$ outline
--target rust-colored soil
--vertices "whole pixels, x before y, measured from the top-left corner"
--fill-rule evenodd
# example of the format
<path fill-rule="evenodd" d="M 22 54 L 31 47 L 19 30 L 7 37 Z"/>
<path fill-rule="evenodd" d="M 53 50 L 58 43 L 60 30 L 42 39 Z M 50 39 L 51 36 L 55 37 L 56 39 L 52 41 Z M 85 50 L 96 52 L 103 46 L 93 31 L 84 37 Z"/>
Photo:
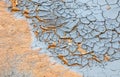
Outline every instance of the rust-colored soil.
<path fill-rule="evenodd" d="M 0 1 L 0 77 L 81 77 L 80 75 L 74 72 L 69 70 L 70 69 L 65 68 L 61 65 L 55 64 L 50 62 L 48 56 L 44 54 L 40 54 L 39 55 L 38 50 L 34 50 L 34 51 L 30 49 L 31 37 L 31 35 L 28 26 L 28 22 L 27 24 L 26 20 L 17 19 L 10 13 L 9 13 L 5 10 L 7 7 L 7 5 L 2 1 Z"/>

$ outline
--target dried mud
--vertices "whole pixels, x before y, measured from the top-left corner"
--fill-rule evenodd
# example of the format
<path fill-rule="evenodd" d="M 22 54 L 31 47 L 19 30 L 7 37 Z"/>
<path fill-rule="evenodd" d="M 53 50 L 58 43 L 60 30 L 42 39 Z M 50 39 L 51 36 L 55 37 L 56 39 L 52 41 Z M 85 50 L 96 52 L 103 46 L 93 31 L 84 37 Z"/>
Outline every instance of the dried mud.
<path fill-rule="evenodd" d="M 80 75 L 72 71 L 67 68 L 63 67 L 64 66 L 54 63 L 50 62 L 49 57 L 45 54 L 39 54 L 38 52 L 40 49 L 35 50 L 31 50 L 30 46 L 31 42 L 31 36 L 27 21 L 24 19 L 17 19 L 10 13 L 5 10 L 7 7 L 7 6 L 4 1 L 2 1 L 0 0 L 0 77 L 81 77 Z"/>

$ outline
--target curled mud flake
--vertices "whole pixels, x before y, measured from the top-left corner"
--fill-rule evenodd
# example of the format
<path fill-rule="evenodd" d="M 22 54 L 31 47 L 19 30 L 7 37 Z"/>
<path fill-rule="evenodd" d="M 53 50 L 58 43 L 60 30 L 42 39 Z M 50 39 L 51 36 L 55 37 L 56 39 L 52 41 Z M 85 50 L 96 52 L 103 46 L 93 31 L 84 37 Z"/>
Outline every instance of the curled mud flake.
<path fill-rule="evenodd" d="M 12 7 L 16 7 L 18 5 L 18 1 L 16 0 L 10 0 L 12 4 Z"/>
<path fill-rule="evenodd" d="M 16 12 L 21 10 L 18 8 L 17 7 L 18 3 L 17 0 L 10 0 L 12 4 L 11 7 L 11 9 L 12 7 L 11 12 Z"/>
<path fill-rule="evenodd" d="M 50 49 L 56 48 L 56 43 L 54 41 L 54 43 L 48 46 L 48 48 L 52 48 Z"/>
<path fill-rule="evenodd" d="M 68 62 L 63 55 L 59 54 L 58 57 L 61 61 L 62 59 L 62 61 L 65 65 L 69 65 Z"/>
<path fill-rule="evenodd" d="M 54 26 L 49 26 L 45 28 L 49 31 L 50 30 L 51 30 L 55 31 L 56 29 L 56 27 Z"/>
<path fill-rule="evenodd" d="M 29 14 L 29 13 L 28 9 L 27 9 L 23 11 L 23 14 Z"/>
<path fill-rule="evenodd" d="M 60 38 L 60 39 L 68 41 L 71 41 L 73 39 L 69 37 L 64 36 Z"/>
<path fill-rule="evenodd" d="M 48 29 L 42 26 L 40 26 L 40 27 L 42 31 L 42 33 L 46 32 L 47 30 Z"/>
<path fill-rule="evenodd" d="M 38 37 L 39 33 L 38 31 L 34 31 L 35 36 Z"/>
<path fill-rule="evenodd" d="M 46 27 L 40 26 L 40 28 L 41 28 L 43 33 L 48 31 L 52 31 L 50 30 L 55 31 L 56 29 L 56 27 L 52 26 Z"/>
<path fill-rule="evenodd" d="M 26 10 L 23 11 L 23 15 L 27 18 L 31 18 L 33 17 L 29 16 L 29 12 L 27 8 Z"/>
<path fill-rule="evenodd" d="M 110 60 L 110 56 L 107 54 L 105 54 L 104 57 L 104 61 L 109 61 Z"/>
<path fill-rule="evenodd" d="M 46 22 L 46 21 L 38 16 L 35 16 L 36 19 L 40 21 L 38 22 Z"/>
<path fill-rule="evenodd" d="M 28 18 L 34 18 L 28 15 L 28 14 L 24 14 L 25 17 Z"/>
<path fill-rule="evenodd" d="M 98 57 L 97 57 L 93 51 L 88 53 L 93 57 L 88 58 L 88 60 L 93 60 L 99 63 L 101 63 L 101 62 Z"/>
<path fill-rule="evenodd" d="M 81 44 L 78 44 L 78 49 L 77 50 L 83 55 L 87 54 L 87 51 L 83 49 L 82 50 Z"/>
<path fill-rule="evenodd" d="M 59 39 L 66 41 L 67 43 L 68 41 L 68 45 L 72 45 L 72 42 L 73 44 L 72 38 L 64 36 Z"/>
<path fill-rule="evenodd" d="M 73 64 L 67 66 L 82 66 L 82 64 L 75 63 Z"/>
<path fill-rule="evenodd" d="M 92 51 L 90 52 L 85 53 L 87 54 L 81 54 L 78 56 L 88 55 L 89 54 L 93 56 L 94 52 Z"/>
<path fill-rule="evenodd" d="M 98 57 L 97 59 L 97 57 L 93 52 L 92 57 L 92 59 L 99 63 L 101 63 L 101 61 L 100 61 Z"/>
<path fill-rule="evenodd" d="M 12 7 L 11 12 L 16 12 L 20 11 L 20 9 L 16 7 Z"/>

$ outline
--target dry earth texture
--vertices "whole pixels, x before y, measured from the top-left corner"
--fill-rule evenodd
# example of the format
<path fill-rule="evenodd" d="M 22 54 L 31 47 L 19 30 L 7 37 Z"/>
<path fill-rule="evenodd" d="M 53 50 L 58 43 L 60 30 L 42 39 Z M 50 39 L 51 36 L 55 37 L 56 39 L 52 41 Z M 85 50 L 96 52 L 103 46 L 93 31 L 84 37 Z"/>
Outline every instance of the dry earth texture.
<path fill-rule="evenodd" d="M 62 65 L 51 63 L 48 56 L 44 54 L 40 54 L 38 53 L 39 49 L 37 50 L 31 50 L 30 46 L 31 40 L 31 36 L 30 31 L 28 27 L 28 24 L 24 18 L 24 20 L 18 19 L 17 19 L 10 13 L 5 10 L 7 7 L 7 6 L 4 1 L 2 1 L 0 0 L 0 77 L 81 77 L 81 76 L 72 71 L 68 69 L 63 67 Z"/>

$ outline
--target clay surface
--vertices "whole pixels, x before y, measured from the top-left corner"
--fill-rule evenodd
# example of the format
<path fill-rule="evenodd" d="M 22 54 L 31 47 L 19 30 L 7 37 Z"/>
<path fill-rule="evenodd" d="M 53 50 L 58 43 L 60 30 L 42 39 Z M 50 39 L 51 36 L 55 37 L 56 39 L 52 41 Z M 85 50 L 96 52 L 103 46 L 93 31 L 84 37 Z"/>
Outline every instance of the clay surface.
<path fill-rule="evenodd" d="M 37 52 L 41 49 L 33 50 L 31 50 L 30 46 L 32 38 L 31 40 L 31 36 L 30 31 L 28 25 L 28 24 L 25 19 L 17 19 L 10 13 L 6 11 L 7 7 L 7 6 L 4 2 L 0 0 L 0 77 L 81 77 L 80 75 L 72 71 L 71 71 L 67 68 L 66 68 L 61 65 L 54 63 L 50 62 L 49 57 L 45 54 L 40 54 Z"/>

